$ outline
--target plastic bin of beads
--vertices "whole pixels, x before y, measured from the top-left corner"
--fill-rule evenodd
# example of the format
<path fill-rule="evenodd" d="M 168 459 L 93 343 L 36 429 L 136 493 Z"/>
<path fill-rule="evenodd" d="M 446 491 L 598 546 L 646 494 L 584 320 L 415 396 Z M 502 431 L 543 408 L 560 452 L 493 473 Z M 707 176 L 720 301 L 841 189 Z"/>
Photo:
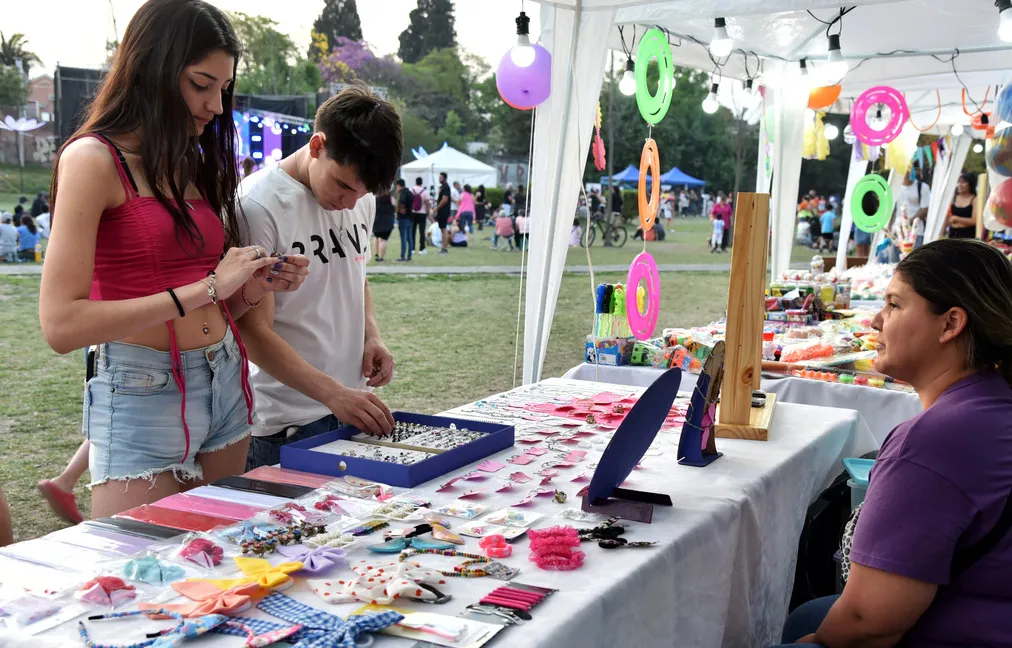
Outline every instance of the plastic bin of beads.
<path fill-rule="evenodd" d="M 432 454 L 429 458 L 406 465 L 396 462 L 363 457 L 353 457 L 317 451 L 318 447 L 340 440 L 347 440 L 362 432 L 353 426 L 342 427 L 315 437 L 281 446 L 281 464 L 283 468 L 340 477 L 349 475 L 377 481 L 387 485 L 409 488 L 449 473 L 514 445 L 514 427 L 467 420 L 394 411 L 393 415 L 396 422 L 413 423 L 445 429 L 452 428 L 483 433 L 478 438 L 463 445 Z M 399 454 L 393 453 L 394 460 Z"/>

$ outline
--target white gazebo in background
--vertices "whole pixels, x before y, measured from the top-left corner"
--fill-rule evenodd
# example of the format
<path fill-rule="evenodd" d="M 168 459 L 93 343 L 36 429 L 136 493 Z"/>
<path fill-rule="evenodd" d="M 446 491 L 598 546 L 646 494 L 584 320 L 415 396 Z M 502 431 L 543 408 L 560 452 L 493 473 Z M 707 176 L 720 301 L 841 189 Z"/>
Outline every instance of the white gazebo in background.
<path fill-rule="evenodd" d="M 575 0 L 544 0 L 541 4 L 541 44 L 553 54 L 552 94 L 537 110 L 532 167 L 531 212 L 545 216 L 533 220 L 527 283 L 523 377 L 526 384 L 540 379 L 568 247 L 568 237 L 589 149 L 608 50 L 622 50 L 618 27 L 625 26 L 626 41 L 634 55 L 637 44 L 629 42 L 634 26 L 638 35 L 655 26 L 669 31 L 675 64 L 711 72 L 715 67 L 707 48 L 717 18 L 725 18 L 734 49 L 720 71 L 725 82 L 745 80 L 747 72 L 754 75 L 760 60 L 763 74 L 756 82 L 766 86 L 766 107 L 762 132 L 771 136 L 772 174 L 766 173 L 767 138 L 760 136 L 757 190 L 772 192 L 772 270 L 775 275 L 788 268 L 794 232 L 808 86 L 801 79 L 799 62 L 805 58 L 816 75 L 828 52 L 827 24 L 844 8 L 853 8 L 831 30 L 841 36 L 842 55 L 851 65 L 842 83 L 843 93 L 834 110 L 848 112 L 850 103 L 871 86 L 888 85 L 906 93 L 916 124 L 927 126 L 937 113 L 936 89 L 942 94 L 943 112 L 937 127 L 941 133 L 970 120 L 961 108 L 960 95 L 965 83 L 975 101 L 981 101 L 987 87 L 1008 82 L 1012 76 L 1012 45 L 998 38 L 999 14 L 991 0 Z M 972 142 L 968 133 L 954 139 L 946 164 L 936 165 L 928 227 L 938 234 L 945 203 Z M 850 187 L 866 170 L 859 163 L 852 166 Z M 679 113 L 669 113 L 665 119 L 680 119 Z"/>
<path fill-rule="evenodd" d="M 440 150 L 424 156 L 402 166 L 400 172 L 400 177 L 404 179 L 408 187 L 414 186 L 416 177 L 421 177 L 425 187 L 439 186 L 439 173 L 446 172 L 450 183 L 458 181 L 463 185 L 468 183 L 474 187 L 483 185 L 487 188 L 497 186 L 497 173 L 495 168 L 471 157 L 464 153 L 445 144 Z"/>

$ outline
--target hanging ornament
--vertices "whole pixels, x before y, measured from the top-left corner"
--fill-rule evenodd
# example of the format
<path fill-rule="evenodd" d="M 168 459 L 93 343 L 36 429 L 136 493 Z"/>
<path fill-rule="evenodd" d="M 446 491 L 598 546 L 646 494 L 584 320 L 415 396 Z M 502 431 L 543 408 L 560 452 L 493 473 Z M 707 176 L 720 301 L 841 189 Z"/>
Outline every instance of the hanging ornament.
<path fill-rule="evenodd" d="M 659 155 L 656 143 L 653 139 L 648 138 L 642 148 L 638 185 L 638 205 L 640 222 L 645 237 L 647 231 L 652 229 L 656 220 L 660 204 L 660 166 Z M 647 175 L 649 171 L 651 178 L 651 184 L 649 201 L 647 195 Z"/>
<path fill-rule="evenodd" d="M 823 122 L 823 117 L 825 113 L 819 112 L 806 122 L 803 141 L 803 159 L 824 161 L 829 155 L 829 141 L 825 134 L 825 128 Z"/>
<path fill-rule="evenodd" d="M 595 134 L 592 146 L 595 168 L 599 171 L 604 171 L 606 167 L 606 157 L 604 140 L 601 136 L 602 113 L 599 101 L 595 122 Z"/>
<path fill-rule="evenodd" d="M 651 255 L 646 252 L 642 252 L 635 257 L 631 264 L 626 283 L 626 306 L 628 322 L 633 335 L 640 340 L 647 340 L 652 336 L 657 324 L 659 313 L 660 289 L 660 280 L 656 263 Z M 646 282 L 646 309 L 641 309 L 638 294 L 641 289 L 640 281 Z"/>
<path fill-rule="evenodd" d="M 636 95 L 638 108 L 642 117 L 650 124 L 657 124 L 665 117 L 671 102 L 674 85 L 674 68 L 671 50 L 665 32 L 657 28 L 652 28 L 644 34 L 639 43 L 635 65 Z M 650 95 L 647 82 L 647 72 L 651 59 L 656 59 L 658 66 L 658 84 L 656 94 Z"/>
<path fill-rule="evenodd" d="M 837 101 L 840 96 L 843 86 L 837 85 L 832 86 L 825 86 L 813 88 L 810 93 L 807 107 L 814 110 L 820 110 L 829 107 Z"/>
<path fill-rule="evenodd" d="M 849 145 L 853 145 L 857 140 L 856 136 L 854 133 L 852 126 L 849 124 L 843 129 L 843 135 L 845 143 Z"/>
<path fill-rule="evenodd" d="M 1012 123 L 1002 121 L 996 129 L 994 135 L 986 141 L 985 156 L 987 168 L 994 173 L 1007 177 L 1012 177 Z"/>
<path fill-rule="evenodd" d="M 852 219 L 856 227 L 866 233 L 875 233 L 887 225 L 892 214 L 893 208 L 893 198 L 890 186 L 882 177 L 876 174 L 868 174 L 859 180 L 855 186 L 850 203 Z M 863 205 L 865 195 L 870 193 L 878 197 L 878 209 L 872 214 L 866 214 Z"/>
<path fill-rule="evenodd" d="M 991 88 L 989 85 L 983 100 L 979 107 L 972 113 L 967 109 L 966 101 L 967 97 L 967 89 L 964 87 L 961 94 L 961 100 L 963 112 L 971 118 L 971 125 L 974 130 L 981 131 L 988 131 L 988 137 L 993 136 L 993 129 L 991 119 L 991 114 L 983 110 L 987 103 Z"/>
<path fill-rule="evenodd" d="M 866 144 L 876 146 L 889 143 L 898 137 L 909 117 L 909 110 L 903 95 L 893 88 L 885 86 L 878 86 L 870 89 L 861 94 L 855 102 L 851 114 L 851 125 L 858 140 Z M 882 129 L 872 127 L 869 123 L 869 113 L 880 104 L 888 108 L 891 114 L 889 120 Z"/>
<path fill-rule="evenodd" d="M 512 49 L 502 56 L 496 72 L 496 85 L 502 100 L 512 107 L 521 110 L 530 110 L 544 102 L 550 96 L 551 86 L 552 58 L 550 53 L 539 44 L 527 45 L 534 50 L 534 58 L 530 65 L 520 66 L 513 60 Z"/>
<path fill-rule="evenodd" d="M 1006 179 L 994 188 L 987 202 L 987 208 L 993 218 L 1005 228 L 1012 228 L 1012 179 Z"/>

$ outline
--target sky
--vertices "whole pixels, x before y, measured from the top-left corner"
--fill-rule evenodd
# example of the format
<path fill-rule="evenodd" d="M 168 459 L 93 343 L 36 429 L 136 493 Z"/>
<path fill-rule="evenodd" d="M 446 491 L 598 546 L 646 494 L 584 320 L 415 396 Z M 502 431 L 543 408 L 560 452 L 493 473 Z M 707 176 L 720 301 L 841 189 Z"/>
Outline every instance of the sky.
<path fill-rule="evenodd" d="M 47 72 L 51 73 L 57 63 L 78 67 L 99 67 L 105 59 L 105 42 L 114 38 L 113 11 L 120 37 L 134 12 L 143 4 L 143 0 L 35 0 L 31 2 L 10 1 L 2 12 L 4 34 L 24 33 L 30 49 L 39 55 Z M 482 57 L 494 68 L 501 57 L 516 41 L 515 19 L 520 10 L 522 0 L 454 0 L 458 43 L 461 47 Z M 242 11 L 248 14 L 266 16 L 278 22 L 280 30 L 292 37 L 300 49 L 308 48 L 311 26 L 323 7 L 323 0 L 210 0 L 211 4 L 228 11 Z M 397 52 L 399 35 L 408 25 L 409 13 L 416 5 L 416 0 L 357 0 L 364 38 L 379 55 Z M 535 41 L 539 32 L 539 6 L 529 1 L 524 8 L 531 19 L 531 40 Z"/>

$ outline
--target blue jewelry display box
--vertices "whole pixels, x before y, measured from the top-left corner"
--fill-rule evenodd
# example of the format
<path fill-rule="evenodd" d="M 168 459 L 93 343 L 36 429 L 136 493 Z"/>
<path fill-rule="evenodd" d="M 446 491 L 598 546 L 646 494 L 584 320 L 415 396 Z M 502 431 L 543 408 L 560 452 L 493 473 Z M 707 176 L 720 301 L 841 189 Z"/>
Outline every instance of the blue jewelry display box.
<path fill-rule="evenodd" d="M 481 438 L 453 449 L 447 450 L 414 464 L 405 465 L 315 451 L 315 448 L 340 439 L 347 440 L 362 431 L 352 426 L 342 427 L 314 437 L 285 445 L 280 448 L 281 468 L 340 477 L 349 475 L 379 482 L 387 485 L 410 488 L 449 473 L 514 445 L 514 427 L 468 420 L 393 411 L 394 421 L 448 428 L 452 425 L 485 434 Z"/>

